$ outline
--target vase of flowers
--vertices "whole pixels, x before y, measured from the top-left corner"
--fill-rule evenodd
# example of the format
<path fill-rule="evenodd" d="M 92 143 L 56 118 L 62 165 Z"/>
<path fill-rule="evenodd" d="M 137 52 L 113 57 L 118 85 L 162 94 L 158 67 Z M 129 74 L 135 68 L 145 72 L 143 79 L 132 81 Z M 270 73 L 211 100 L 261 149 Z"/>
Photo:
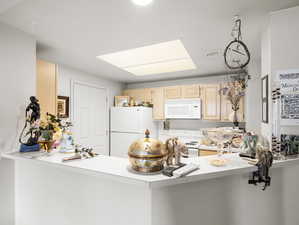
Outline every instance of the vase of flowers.
<path fill-rule="evenodd" d="M 41 120 L 39 126 L 40 135 L 39 139 L 39 143 L 41 146 L 41 148 L 48 152 L 50 152 L 54 143 L 56 138 L 53 138 L 59 136 L 59 133 L 61 133 L 61 129 L 62 125 L 61 124 L 61 120 L 56 117 L 56 116 L 49 113 L 47 113 L 46 118 Z"/>
<path fill-rule="evenodd" d="M 239 126 L 238 115 L 238 111 L 240 108 L 240 101 L 245 95 L 245 89 L 246 87 L 245 80 L 240 79 L 242 80 L 238 80 L 228 83 L 229 84 L 220 90 L 220 94 L 224 95 L 231 104 L 232 106 L 233 116 L 232 121 L 235 127 L 237 127 Z"/>

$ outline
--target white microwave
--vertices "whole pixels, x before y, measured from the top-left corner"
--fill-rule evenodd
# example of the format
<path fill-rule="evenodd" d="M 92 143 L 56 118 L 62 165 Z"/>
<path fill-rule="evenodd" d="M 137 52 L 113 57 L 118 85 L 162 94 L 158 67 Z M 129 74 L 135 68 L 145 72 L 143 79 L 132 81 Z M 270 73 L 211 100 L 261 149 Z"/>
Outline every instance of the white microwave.
<path fill-rule="evenodd" d="M 167 100 L 165 103 L 165 118 L 168 119 L 201 119 L 201 99 L 197 98 L 193 98 L 195 99 L 177 99 Z"/>

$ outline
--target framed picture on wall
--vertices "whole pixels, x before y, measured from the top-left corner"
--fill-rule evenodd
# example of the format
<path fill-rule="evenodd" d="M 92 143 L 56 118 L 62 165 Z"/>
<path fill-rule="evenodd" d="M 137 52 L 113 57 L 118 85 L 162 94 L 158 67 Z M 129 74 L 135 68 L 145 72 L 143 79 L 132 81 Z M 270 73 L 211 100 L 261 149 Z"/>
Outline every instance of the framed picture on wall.
<path fill-rule="evenodd" d="M 268 108 L 268 92 L 269 88 L 268 85 L 268 75 L 267 75 L 263 77 L 262 78 L 262 122 L 264 123 L 268 123 L 269 119 L 268 112 L 269 111 Z"/>
<path fill-rule="evenodd" d="M 57 101 L 57 114 L 58 118 L 69 118 L 69 97 L 67 96 L 58 96 Z"/>

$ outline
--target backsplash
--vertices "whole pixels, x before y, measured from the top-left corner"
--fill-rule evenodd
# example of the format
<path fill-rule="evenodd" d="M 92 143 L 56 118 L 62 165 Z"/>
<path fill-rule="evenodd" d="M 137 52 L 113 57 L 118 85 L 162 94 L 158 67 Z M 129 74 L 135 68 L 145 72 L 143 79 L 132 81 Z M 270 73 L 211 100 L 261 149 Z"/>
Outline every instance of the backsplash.
<path fill-rule="evenodd" d="M 212 121 L 196 120 L 184 120 L 177 119 L 173 120 L 169 120 L 170 124 L 169 123 L 170 127 L 168 128 L 175 130 L 199 130 L 203 128 L 207 128 L 224 127 L 231 127 L 234 125 L 230 122 L 216 122 Z M 245 128 L 246 123 L 244 122 L 242 122 L 238 124 L 240 128 Z M 163 127 L 163 122 L 160 122 L 159 129 L 161 130 L 165 129 Z"/>

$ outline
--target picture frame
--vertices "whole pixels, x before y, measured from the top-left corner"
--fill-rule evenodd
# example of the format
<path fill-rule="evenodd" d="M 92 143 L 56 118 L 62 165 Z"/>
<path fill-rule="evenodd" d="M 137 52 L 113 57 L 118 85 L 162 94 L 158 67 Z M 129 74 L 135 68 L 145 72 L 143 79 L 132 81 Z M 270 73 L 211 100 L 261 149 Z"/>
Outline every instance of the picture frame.
<path fill-rule="evenodd" d="M 287 70 L 277 71 L 277 77 L 280 83 L 280 94 L 279 115 L 280 125 L 283 126 L 298 126 L 299 124 L 299 69 L 291 69 Z"/>
<path fill-rule="evenodd" d="M 115 106 L 118 107 L 128 106 L 130 101 L 130 97 L 128 96 L 115 96 Z"/>
<path fill-rule="evenodd" d="M 60 118 L 69 118 L 69 107 L 70 109 L 69 102 L 69 97 L 67 96 L 58 96 L 57 99 L 57 117 Z"/>
<path fill-rule="evenodd" d="M 268 75 L 262 77 L 261 81 L 262 89 L 262 121 L 264 123 L 268 123 L 269 121 L 269 109 L 268 98 L 269 86 Z"/>

